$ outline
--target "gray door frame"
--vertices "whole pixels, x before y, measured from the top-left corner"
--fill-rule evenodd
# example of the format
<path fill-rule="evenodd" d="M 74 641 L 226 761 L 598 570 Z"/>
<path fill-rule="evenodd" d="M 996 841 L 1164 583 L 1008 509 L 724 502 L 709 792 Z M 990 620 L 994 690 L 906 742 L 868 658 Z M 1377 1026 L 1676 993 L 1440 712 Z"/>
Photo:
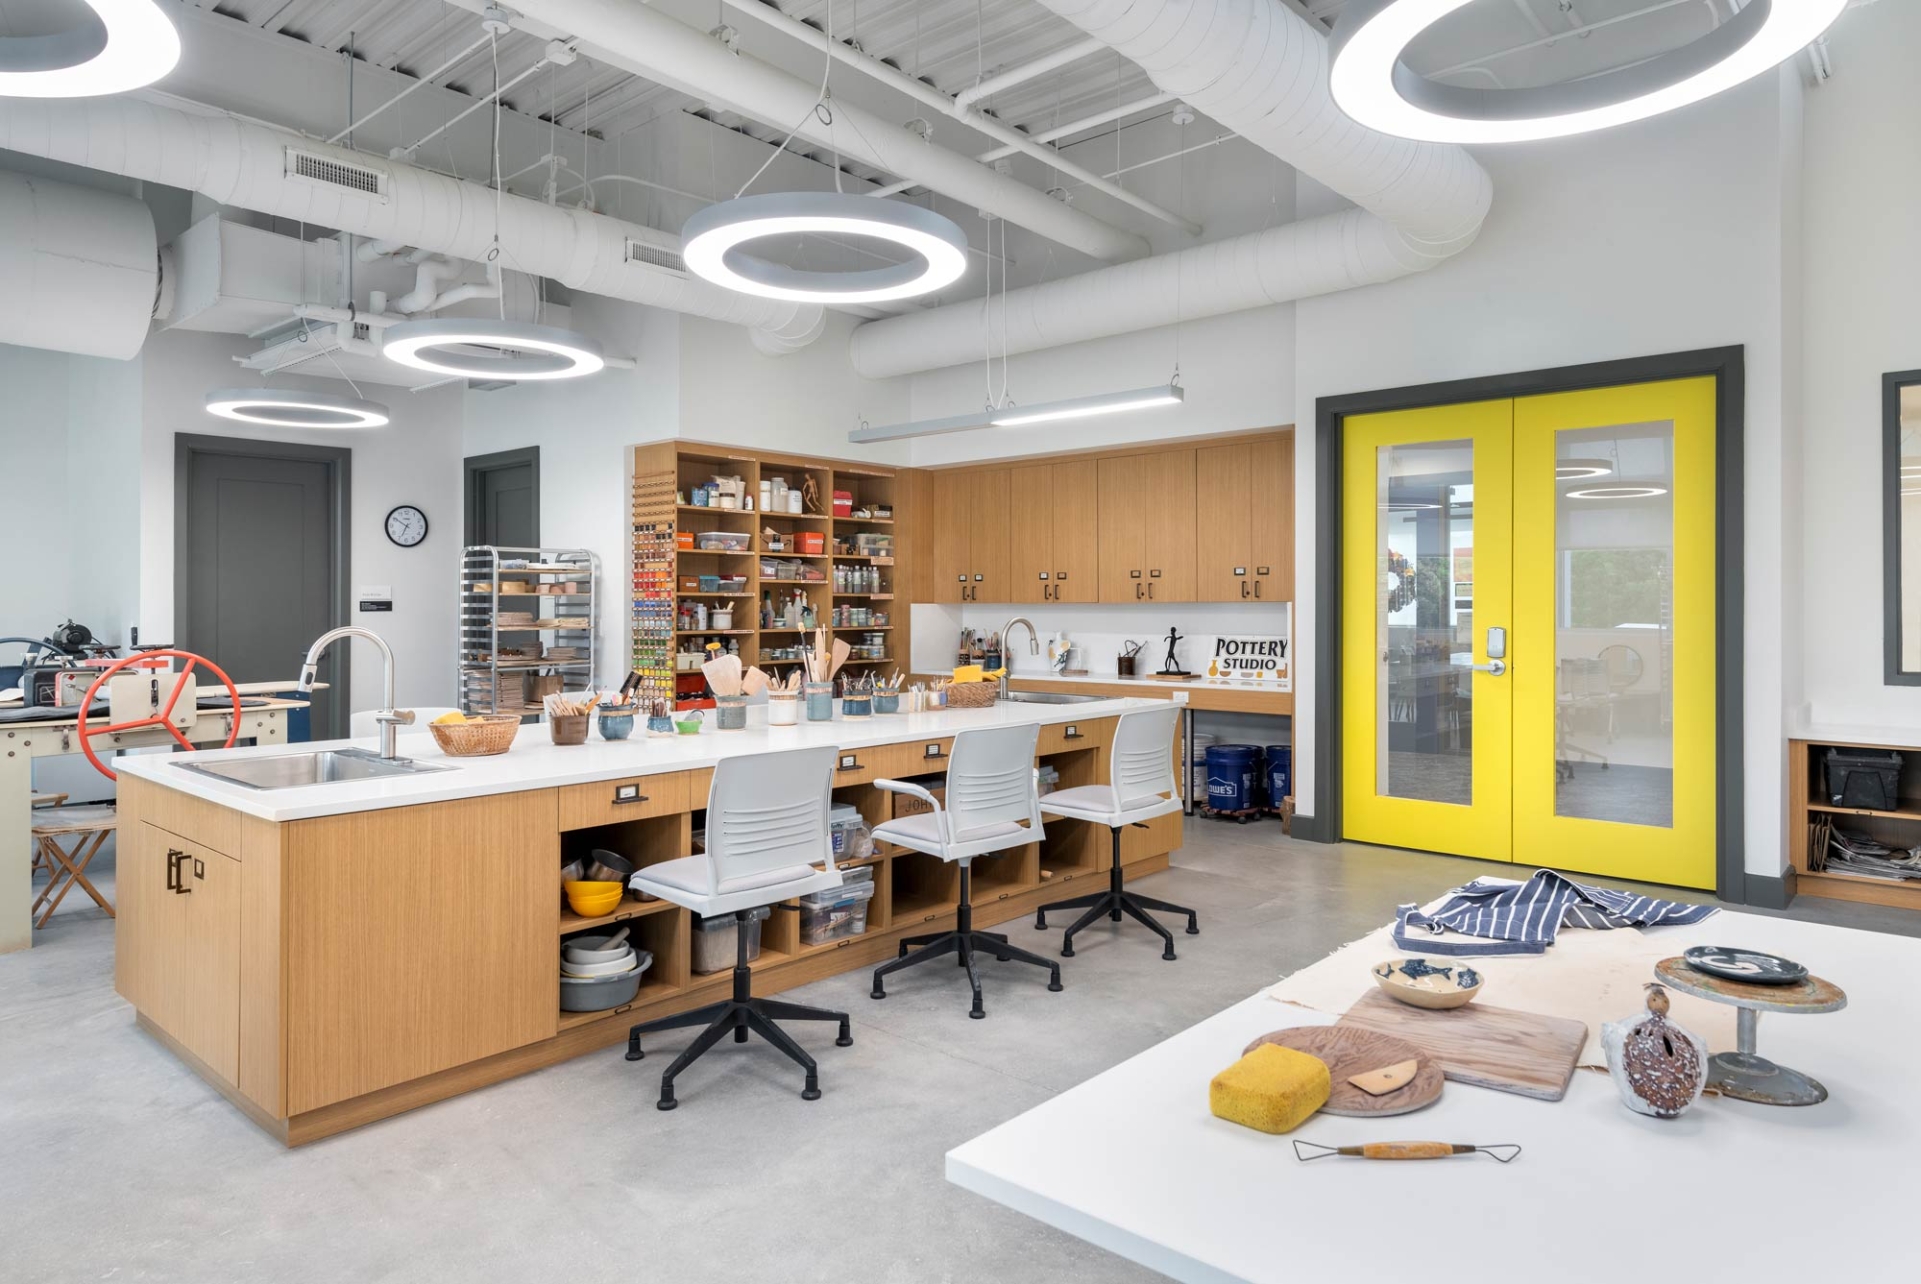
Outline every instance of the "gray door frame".
<path fill-rule="evenodd" d="M 480 506 L 480 489 L 483 474 L 494 469 L 525 464 L 530 466 L 533 482 L 532 514 L 536 533 L 535 545 L 539 544 L 540 508 L 540 449 L 538 445 L 468 457 L 463 462 L 463 543 L 470 547 L 486 542 L 478 537 L 475 525 Z"/>
<path fill-rule="evenodd" d="M 333 521 L 332 574 L 329 594 L 336 626 L 350 623 L 351 549 L 351 449 L 213 435 L 179 433 L 175 435 L 174 524 L 174 561 L 175 647 L 195 651 L 194 640 L 187 634 L 194 569 L 190 560 L 192 509 L 189 501 L 193 468 L 198 458 L 215 456 L 286 459 L 323 463 L 329 470 L 329 509 Z M 333 726 L 311 728 L 314 739 L 345 738 L 349 732 L 351 673 L 351 647 L 335 647 L 332 653 L 335 664 L 330 718 Z"/>

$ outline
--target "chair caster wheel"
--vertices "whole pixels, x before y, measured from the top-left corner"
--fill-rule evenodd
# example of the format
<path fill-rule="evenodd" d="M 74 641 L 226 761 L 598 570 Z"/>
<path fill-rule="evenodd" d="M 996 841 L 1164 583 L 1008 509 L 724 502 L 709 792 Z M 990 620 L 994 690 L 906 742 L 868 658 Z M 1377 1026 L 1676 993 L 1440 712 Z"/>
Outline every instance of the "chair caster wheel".
<path fill-rule="evenodd" d="M 1177 956 L 1171 948 L 1163 952 L 1162 958 L 1166 961 L 1174 961 Z"/>
<path fill-rule="evenodd" d="M 645 1053 L 638 1049 L 630 1049 L 625 1055 L 625 1060 L 630 1062 L 642 1060 Z"/>
<path fill-rule="evenodd" d="M 1061 957 L 1068 958 L 1074 957 L 1074 951 L 1071 945 L 1064 945 L 1061 951 Z"/>
<path fill-rule="evenodd" d="M 870 998 L 877 1000 L 885 999 L 886 995 L 883 989 L 876 987 L 870 992 Z"/>
<path fill-rule="evenodd" d="M 1196 923 L 1190 923 L 1186 929 L 1186 934 L 1195 935 L 1199 935 L 1199 929 Z"/>
<path fill-rule="evenodd" d="M 677 1101 L 671 1097 L 663 1097 L 657 1104 L 657 1109 L 661 1111 L 670 1111 L 677 1108 Z"/>
<path fill-rule="evenodd" d="M 1047 988 L 1051 992 L 1061 992 L 1064 988 L 1057 974 L 1051 979 Z"/>
<path fill-rule="evenodd" d="M 1033 928 L 1037 931 L 1046 929 L 1046 923 L 1043 915 L 1038 915 Z"/>
<path fill-rule="evenodd" d="M 984 1009 L 977 1007 L 969 1011 L 969 1019 L 984 1019 L 986 1015 Z"/>
<path fill-rule="evenodd" d="M 810 1086 L 805 1088 L 800 1095 L 803 1100 L 812 1101 L 820 1099 L 821 1095 L 821 1090 L 816 1086 Z"/>
<path fill-rule="evenodd" d="M 850 1030 L 847 1026 L 843 1025 L 836 1039 L 836 1046 L 843 1047 L 847 1047 L 852 1045 L 853 1041 Z"/>

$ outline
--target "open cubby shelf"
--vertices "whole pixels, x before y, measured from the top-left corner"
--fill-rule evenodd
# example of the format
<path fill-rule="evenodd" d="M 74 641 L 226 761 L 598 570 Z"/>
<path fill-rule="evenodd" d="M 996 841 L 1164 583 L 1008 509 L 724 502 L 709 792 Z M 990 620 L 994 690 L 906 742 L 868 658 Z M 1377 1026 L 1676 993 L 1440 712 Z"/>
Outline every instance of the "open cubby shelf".
<path fill-rule="evenodd" d="M 1921 880 L 1895 880 L 1836 868 L 1814 869 L 1821 855 L 1812 849 L 1816 824 L 1824 821 L 1863 832 L 1892 847 L 1921 847 L 1921 747 L 1828 740 L 1789 740 L 1789 854 L 1799 894 L 1921 910 Z M 1895 809 L 1870 809 L 1831 804 L 1823 791 L 1825 754 L 1828 749 L 1893 749 L 1903 755 Z"/>

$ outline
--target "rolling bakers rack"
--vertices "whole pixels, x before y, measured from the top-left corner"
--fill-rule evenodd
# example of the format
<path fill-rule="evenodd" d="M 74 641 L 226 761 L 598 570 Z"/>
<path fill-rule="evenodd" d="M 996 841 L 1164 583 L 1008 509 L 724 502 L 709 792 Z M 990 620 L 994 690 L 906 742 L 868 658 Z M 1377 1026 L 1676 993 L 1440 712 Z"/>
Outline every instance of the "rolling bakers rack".
<path fill-rule="evenodd" d="M 457 685 L 460 708 L 467 713 L 510 713 L 537 717 L 541 700 L 528 692 L 530 678 L 557 675 L 563 689 L 577 691 L 594 687 L 594 643 L 599 567 L 598 555 L 587 549 L 471 546 L 464 549 L 461 569 Z"/>

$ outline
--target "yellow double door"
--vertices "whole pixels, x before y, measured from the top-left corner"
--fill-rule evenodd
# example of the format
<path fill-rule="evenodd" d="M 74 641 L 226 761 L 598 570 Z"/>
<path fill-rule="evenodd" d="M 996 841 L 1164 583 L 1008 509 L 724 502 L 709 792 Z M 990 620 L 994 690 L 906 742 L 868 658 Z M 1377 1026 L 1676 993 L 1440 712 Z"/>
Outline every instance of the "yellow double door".
<path fill-rule="evenodd" d="M 1342 788 L 1345 837 L 1354 840 L 1699 888 L 1714 886 L 1716 794 L 1715 387 L 1713 379 L 1691 379 L 1350 417 L 1344 423 L 1342 589 Z"/>

